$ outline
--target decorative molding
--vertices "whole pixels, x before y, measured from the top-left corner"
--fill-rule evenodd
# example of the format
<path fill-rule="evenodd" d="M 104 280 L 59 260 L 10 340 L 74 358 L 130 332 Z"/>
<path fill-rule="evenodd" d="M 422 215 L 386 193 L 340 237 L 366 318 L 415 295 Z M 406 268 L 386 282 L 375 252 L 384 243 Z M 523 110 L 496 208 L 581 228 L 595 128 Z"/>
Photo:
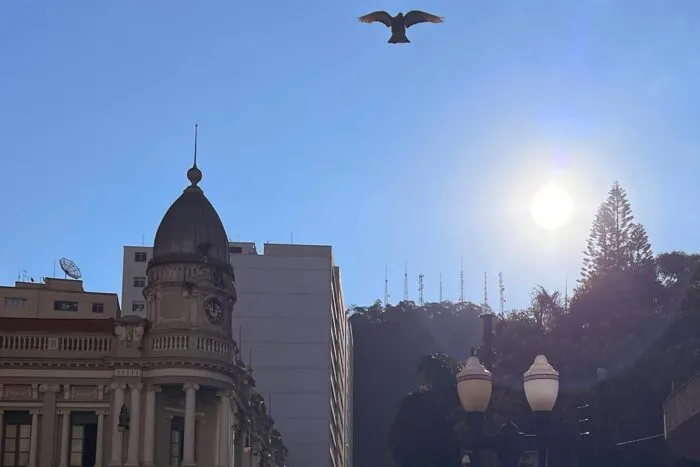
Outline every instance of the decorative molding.
<path fill-rule="evenodd" d="M 128 385 L 131 391 L 132 390 L 140 391 L 142 390 L 144 386 L 142 383 L 138 382 L 134 383 L 129 383 Z"/>
<path fill-rule="evenodd" d="M 39 391 L 42 393 L 50 392 L 53 393 L 58 393 L 60 390 L 60 385 L 58 384 L 41 384 L 39 387 Z"/>
<path fill-rule="evenodd" d="M 42 409 L 32 409 L 28 412 L 33 415 L 37 415 L 37 416 L 42 414 Z"/>
<path fill-rule="evenodd" d="M 139 368 L 114 368 L 114 377 L 134 377 L 139 378 L 142 374 L 142 370 Z"/>
<path fill-rule="evenodd" d="M 149 384 L 146 386 L 146 390 L 150 392 L 153 392 L 158 393 L 162 391 L 162 386 L 154 384 Z"/>
<path fill-rule="evenodd" d="M 193 391 L 198 391 L 200 388 L 199 384 L 195 383 L 187 383 L 183 384 L 183 391 L 187 392 L 188 391 L 191 389 L 195 390 Z"/>
<path fill-rule="evenodd" d="M 98 391 L 98 387 L 93 385 L 89 386 L 76 386 L 70 386 L 70 400 L 83 401 L 94 401 L 99 400 Z"/>
<path fill-rule="evenodd" d="M 28 400 L 37 399 L 33 395 L 33 390 L 32 385 L 24 384 L 26 385 L 4 385 L 3 390 L 3 400 Z"/>
<path fill-rule="evenodd" d="M 97 386 L 98 394 L 98 400 L 104 400 L 105 389 L 105 385 L 104 384 L 100 384 Z"/>
<path fill-rule="evenodd" d="M 34 400 L 38 400 L 39 389 L 39 385 L 38 383 L 34 383 L 31 385 L 32 389 L 32 399 Z"/>
<path fill-rule="evenodd" d="M 135 346 L 141 348 L 143 339 L 146 329 L 147 321 L 139 317 L 129 316 L 125 316 L 115 327 L 115 334 L 118 338 L 120 344 L 126 347 L 131 347 Z"/>
<path fill-rule="evenodd" d="M 64 384 L 64 400 L 70 400 L 71 396 L 71 385 L 69 384 Z"/>
<path fill-rule="evenodd" d="M 123 383 L 111 383 L 111 388 L 113 391 L 117 389 L 121 389 L 122 391 L 126 390 L 127 386 L 127 384 Z"/>

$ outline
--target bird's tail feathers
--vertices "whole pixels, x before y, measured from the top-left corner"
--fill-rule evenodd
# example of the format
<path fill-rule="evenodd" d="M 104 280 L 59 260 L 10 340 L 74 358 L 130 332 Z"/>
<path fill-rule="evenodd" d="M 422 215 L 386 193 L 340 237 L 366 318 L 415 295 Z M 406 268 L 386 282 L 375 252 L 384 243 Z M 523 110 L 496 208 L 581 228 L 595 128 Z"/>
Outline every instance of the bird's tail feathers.
<path fill-rule="evenodd" d="M 392 35 L 388 41 L 388 43 L 392 44 L 403 43 L 410 43 L 409 39 L 407 38 L 405 34 L 392 34 Z"/>

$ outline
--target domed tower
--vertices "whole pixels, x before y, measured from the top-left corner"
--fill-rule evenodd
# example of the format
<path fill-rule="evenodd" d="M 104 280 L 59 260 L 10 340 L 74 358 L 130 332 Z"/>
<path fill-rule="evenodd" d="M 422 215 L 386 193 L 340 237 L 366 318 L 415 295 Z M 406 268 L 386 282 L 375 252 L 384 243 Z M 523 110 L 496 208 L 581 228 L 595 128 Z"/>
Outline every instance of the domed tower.
<path fill-rule="evenodd" d="M 147 304 L 147 318 L 150 322 L 151 333 L 154 337 L 172 331 L 193 331 L 218 337 L 232 338 L 231 316 L 237 297 L 234 282 L 234 274 L 229 262 L 228 238 L 219 216 L 198 185 L 203 175 L 197 166 L 195 152 L 195 164 L 187 171 L 187 177 L 191 183 L 170 207 L 158 227 L 154 242 L 153 257 L 147 267 L 148 285 L 143 291 Z"/>

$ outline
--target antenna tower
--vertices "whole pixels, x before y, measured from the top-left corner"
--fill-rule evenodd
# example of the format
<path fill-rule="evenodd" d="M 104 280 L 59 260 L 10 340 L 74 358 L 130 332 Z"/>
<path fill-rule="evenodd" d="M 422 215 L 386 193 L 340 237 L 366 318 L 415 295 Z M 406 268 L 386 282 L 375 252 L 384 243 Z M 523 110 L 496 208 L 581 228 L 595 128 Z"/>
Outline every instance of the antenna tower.
<path fill-rule="evenodd" d="M 565 279 L 565 286 L 564 309 L 567 310 L 568 310 L 568 301 L 569 303 L 568 296 L 568 274 Z"/>
<path fill-rule="evenodd" d="M 499 293 L 500 309 L 500 313 L 502 316 L 505 312 L 505 290 L 503 278 L 503 273 L 499 271 Z"/>
<path fill-rule="evenodd" d="M 389 296 L 388 287 L 388 266 L 385 265 L 385 270 L 384 291 L 384 306 L 388 305 Z"/>
<path fill-rule="evenodd" d="M 488 309 L 488 287 L 487 272 L 484 272 L 484 307 Z"/>
<path fill-rule="evenodd" d="M 440 273 L 439 282 L 439 302 L 442 303 L 443 301 L 443 282 L 442 273 Z"/>
<path fill-rule="evenodd" d="M 418 285 L 419 297 L 419 304 L 422 305 L 424 304 L 424 276 L 421 272 L 418 277 L 419 287 Z"/>
<path fill-rule="evenodd" d="M 404 301 L 408 301 L 409 297 L 408 292 L 408 278 L 407 265 L 407 261 L 405 264 L 404 283 L 404 294 L 403 299 Z"/>
<path fill-rule="evenodd" d="M 460 291 L 459 302 L 462 303 L 464 302 L 464 274 L 463 263 L 463 259 L 464 258 L 460 259 Z"/>

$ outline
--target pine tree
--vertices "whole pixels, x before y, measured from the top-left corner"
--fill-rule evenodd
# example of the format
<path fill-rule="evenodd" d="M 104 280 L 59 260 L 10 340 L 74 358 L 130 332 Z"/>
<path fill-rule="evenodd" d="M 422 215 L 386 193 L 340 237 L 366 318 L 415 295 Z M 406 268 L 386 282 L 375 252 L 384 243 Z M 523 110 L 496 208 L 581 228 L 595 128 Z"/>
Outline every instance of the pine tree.
<path fill-rule="evenodd" d="M 612 271 L 623 271 L 647 265 L 653 256 L 646 231 L 642 225 L 634 222 L 634 217 L 625 191 L 616 180 L 610 190 L 606 201 L 599 207 L 588 239 L 583 261 L 581 280 L 584 284 L 594 277 L 600 276 Z"/>

